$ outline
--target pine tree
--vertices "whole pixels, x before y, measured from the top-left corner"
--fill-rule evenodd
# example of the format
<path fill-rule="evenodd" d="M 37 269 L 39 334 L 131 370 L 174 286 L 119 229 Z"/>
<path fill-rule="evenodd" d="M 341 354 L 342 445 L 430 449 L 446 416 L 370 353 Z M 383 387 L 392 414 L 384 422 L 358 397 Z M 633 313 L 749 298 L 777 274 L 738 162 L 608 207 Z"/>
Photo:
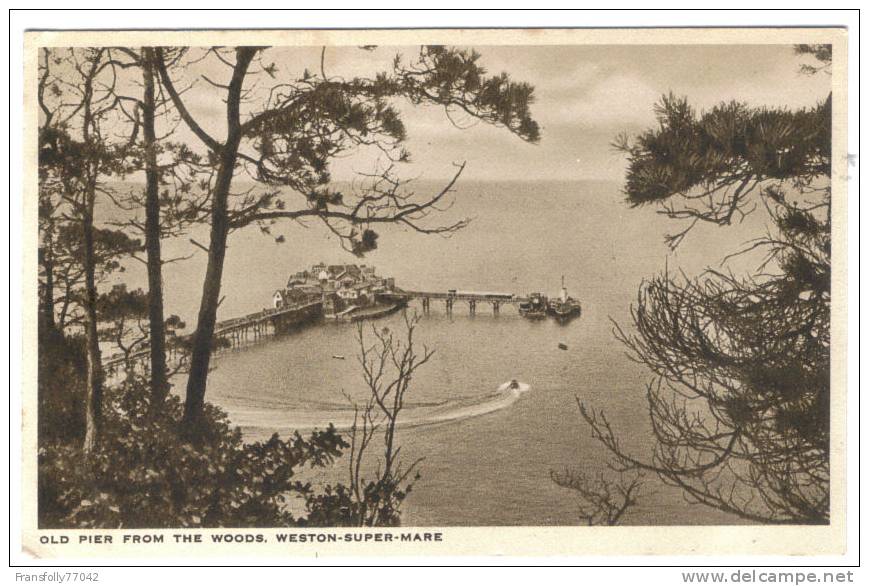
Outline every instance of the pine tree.
<path fill-rule="evenodd" d="M 646 389 L 654 441 L 651 455 L 634 455 L 623 448 L 613 425 L 603 413 L 581 403 L 582 416 L 613 457 L 613 467 L 624 474 L 651 473 L 683 491 L 689 500 L 756 522 L 816 524 L 829 522 L 831 230 L 831 97 L 811 109 L 754 108 L 730 101 L 699 115 L 682 99 L 669 95 L 657 107 L 659 125 L 632 140 L 622 136 L 617 145 L 629 156 L 625 192 L 632 207 L 655 205 L 662 214 L 688 222 L 686 228 L 666 238 L 673 247 L 681 245 L 698 221 L 727 226 L 762 205 L 775 227 L 736 253 L 762 252 L 763 264 L 752 274 L 741 276 L 714 268 L 695 278 L 676 277 L 666 272 L 643 283 L 632 311 L 635 332 L 617 326 L 617 334 L 635 359 L 655 374 Z"/>
<path fill-rule="evenodd" d="M 81 309 L 86 354 L 86 427 L 84 441 L 84 451 L 92 451 L 98 441 L 102 416 L 103 371 L 99 343 L 97 307 L 99 276 L 102 268 L 113 269 L 118 255 L 137 249 L 139 244 L 121 232 L 98 227 L 95 221 L 95 210 L 98 198 L 106 193 L 104 180 L 120 171 L 123 145 L 107 140 L 103 133 L 104 126 L 114 113 L 117 104 L 100 79 L 107 75 L 113 64 L 105 49 L 71 49 L 63 51 L 44 50 L 40 64 L 38 99 L 41 111 L 39 144 L 40 199 L 42 218 L 43 259 L 50 258 L 50 263 L 43 262 L 45 298 L 50 294 L 53 312 L 54 271 L 58 262 L 58 251 L 66 247 L 70 255 L 67 265 L 78 277 L 67 285 L 66 296 Z M 70 285 L 81 280 L 81 292 L 75 291 Z"/>
<path fill-rule="evenodd" d="M 256 223 L 266 233 L 277 220 L 310 218 L 323 221 L 345 248 L 360 256 L 378 245 L 377 224 L 398 224 L 422 233 L 448 233 L 464 227 L 466 220 L 447 225 L 426 225 L 425 220 L 449 194 L 465 165 L 459 165 L 453 179 L 439 192 L 427 198 L 417 199 L 405 189 L 405 182 L 395 177 L 394 166 L 410 159 L 404 146 L 406 131 L 399 111 L 391 102 L 401 98 L 414 105 L 433 104 L 500 127 L 531 143 L 539 140 L 539 128 L 528 111 L 534 95 L 532 86 L 511 81 L 506 74 L 487 77 L 476 52 L 433 46 L 422 48 L 410 62 L 397 55 L 391 71 L 346 80 L 327 75 L 322 57 L 318 74 L 305 70 L 300 76 L 284 78 L 268 92 L 263 107 L 242 119 L 242 105 L 253 76 L 278 77 L 277 66 L 265 60 L 263 47 L 213 48 L 197 58 L 215 59 L 227 67 L 228 82 L 204 78 L 225 96 L 226 136 L 221 140 L 214 138 L 190 112 L 172 77 L 171 64 L 182 60 L 185 50 L 157 49 L 157 59 L 161 82 L 185 123 L 209 150 L 215 172 L 208 186 L 211 206 L 207 269 L 193 341 L 185 405 L 185 422 L 192 436 L 197 436 L 197 422 L 202 412 L 228 236 L 232 231 Z M 358 148 L 376 148 L 391 164 L 366 176 L 368 180 L 360 193 L 350 193 L 333 188 L 329 167 L 334 158 Z M 233 180 L 243 168 L 263 187 L 232 196 Z"/>

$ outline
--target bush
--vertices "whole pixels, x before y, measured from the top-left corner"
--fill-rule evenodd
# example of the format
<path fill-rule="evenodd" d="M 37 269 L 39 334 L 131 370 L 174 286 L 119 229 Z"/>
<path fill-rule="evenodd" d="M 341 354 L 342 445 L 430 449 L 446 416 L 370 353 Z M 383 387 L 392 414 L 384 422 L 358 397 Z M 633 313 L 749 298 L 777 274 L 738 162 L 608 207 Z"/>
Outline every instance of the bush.
<path fill-rule="evenodd" d="M 240 429 L 231 427 L 225 414 L 214 406 L 206 405 L 204 416 L 207 432 L 197 444 L 180 441 L 179 436 L 183 407 L 178 397 L 168 396 L 164 407 L 153 413 L 149 406 L 150 395 L 146 380 L 132 380 L 117 388 L 106 389 L 103 432 L 96 450 L 87 457 L 80 449 L 79 442 L 41 441 L 39 453 L 39 519 L 41 528 L 81 527 L 87 528 L 258 527 L 293 526 L 307 522 L 294 517 L 287 509 L 288 499 L 296 495 L 312 498 L 311 486 L 295 480 L 295 472 L 300 466 L 323 467 L 332 463 L 348 445 L 331 425 L 324 431 L 314 431 L 307 440 L 296 433 L 290 440 L 282 440 L 276 433 L 266 442 L 243 443 Z"/>
<path fill-rule="evenodd" d="M 79 337 L 66 337 L 59 330 L 40 319 L 39 328 L 38 379 L 38 437 L 41 444 L 47 441 L 78 442 L 84 438 L 85 418 L 84 402 L 85 390 L 86 363 L 83 338 Z"/>
<path fill-rule="evenodd" d="M 195 442 L 190 442 L 183 421 L 183 403 L 172 394 L 157 408 L 152 408 L 149 380 L 134 376 L 118 386 L 104 389 L 102 427 L 98 444 L 90 454 L 83 453 L 85 361 L 81 340 L 47 328 L 40 335 L 38 490 L 40 528 L 124 528 L 335 526 L 400 526 L 401 506 L 417 480 L 419 459 L 404 466 L 398 457 L 400 449 L 395 440 L 396 425 L 413 372 L 431 358 L 432 350 L 418 355 L 413 350 L 413 329 L 419 318 L 407 318 L 407 339 L 400 341 L 387 329 L 372 329 L 378 350 L 365 343 L 361 323 L 358 332 L 364 364 L 364 380 L 371 394 L 362 405 L 353 404 L 356 414 L 348 445 L 332 425 L 305 438 L 296 433 L 286 441 L 275 434 L 265 442 L 244 443 L 240 432 L 218 408 L 206 403 Z M 311 484 L 297 480 L 300 467 L 322 468 L 331 465 L 349 447 L 349 482 L 330 483 L 315 490 Z M 291 499 L 304 499 L 305 513 L 298 518 L 289 510 Z M 393 382 L 372 375 L 389 371 L 393 363 L 397 371 Z M 375 454 L 371 441 L 382 435 L 383 451 Z M 370 479 L 363 476 L 362 468 L 375 473 Z"/>
<path fill-rule="evenodd" d="M 308 517 L 300 522 L 305 525 L 314 527 L 335 526 L 378 526 L 395 527 L 401 525 L 400 506 L 412 490 L 412 482 L 402 487 L 401 480 L 390 478 L 366 482 L 360 494 L 356 496 L 351 487 L 341 484 L 325 486 L 323 492 L 318 494 L 310 493 L 307 498 Z M 419 480 L 419 473 L 413 479 Z"/>

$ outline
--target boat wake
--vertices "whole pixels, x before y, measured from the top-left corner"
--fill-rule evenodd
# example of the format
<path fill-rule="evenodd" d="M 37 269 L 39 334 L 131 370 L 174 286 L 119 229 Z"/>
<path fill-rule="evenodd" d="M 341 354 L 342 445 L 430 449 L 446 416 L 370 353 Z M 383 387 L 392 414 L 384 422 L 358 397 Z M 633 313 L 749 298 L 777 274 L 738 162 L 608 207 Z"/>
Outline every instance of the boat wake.
<path fill-rule="evenodd" d="M 310 402 L 304 405 L 280 408 L 259 406 L 254 407 L 240 406 L 225 406 L 231 421 L 247 434 L 268 435 L 275 432 L 286 435 L 295 431 L 308 432 L 316 428 L 323 429 L 331 423 L 340 431 L 349 431 L 352 427 L 355 413 L 353 407 L 346 403 Z M 509 382 L 501 386 L 494 392 L 478 396 L 453 398 L 435 402 L 406 403 L 399 419 L 398 428 L 407 428 L 436 425 L 459 421 L 492 413 L 508 408 L 516 402 L 522 394 L 530 390 L 530 386 L 521 382 L 517 388 L 511 388 Z"/>

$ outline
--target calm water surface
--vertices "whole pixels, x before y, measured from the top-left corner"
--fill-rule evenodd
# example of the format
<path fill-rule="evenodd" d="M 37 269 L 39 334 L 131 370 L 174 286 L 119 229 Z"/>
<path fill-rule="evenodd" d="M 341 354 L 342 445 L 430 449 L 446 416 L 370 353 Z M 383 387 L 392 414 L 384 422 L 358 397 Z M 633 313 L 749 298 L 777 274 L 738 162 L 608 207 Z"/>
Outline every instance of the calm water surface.
<path fill-rule="evenodd" d="M 629 360 L 613 336 L 611 319 L 629 326 L 629 309 L 641 279 L 664 269 L 694 272 L 717 262 L 760 228 L 750 223 L 726 230 L 705 227 L 692 233 L 676 255 L 668 252 L 662 236 L 677 226 L 647 209 L 627 209 L 615 183 L 492 183 L 463 185 L 449 216 L 473 216 L 471 226 L 448 239 L 395 230 L 382 232 L 379 249 L 364 260 L 405 288 L 462 289 L 525 293 L 539 289 L 554 295 L 563 273 L 571 293 L 583 301 L 583 316 L 567 325 L 521 319 L 510 306 L 494 317 L 488 305 L 478 305 L 476 317 L 468 316 L 467 305 L 458 303 L 450 317 L 436 301 L 419 326 L 418 339 L 437 352 L 414 380 L 400 440 L 407 461 L 422 457 L 421 478 L 405 505 L 404 522 L 409 525 L 514 525 L 579 524 L 576 496 L 550 481 L 550 471 L 572 468 L 591 473 L 605 470 L 605 454 L 578 416 L 577 399 L 605 410 L 628 446 L 645 455 L 650 447 L 644 388 L 650 377 L 646 370 Z M 326 424 L 347 425 L 353 418 L 343 393 L 363 397 L 354 324 L 322 324 L 273 341 L 222 354 L 209 380 L 207 399 L 221 406 L 251 439 Z M 254 229 L 232 235 L 223 285 L 225 296 L 219 319 L 240 315 L 268 305 L 273 290 L 284 285 L 288 274 L 316 262 L 357 262 L 314 224 L 287 227 L 285 244 L 278 245 Z M 644 500 L 625 521 L 637 524 L 733 523 L 732 519 L 686 503 L 679 493 L 650 480 Z M 194 320 L 205 260 L 200 257 L 168 268 L 166 276 L 170 311 Z M 496 393 L 497 386 L 514 377 L 529 384 L 532 390 L 517 397 Z M 400 314 L 376 321 L 376 327 L 402 328 Z M 342 461 L 320 479 L 342 480 L 345 469 Z"/>

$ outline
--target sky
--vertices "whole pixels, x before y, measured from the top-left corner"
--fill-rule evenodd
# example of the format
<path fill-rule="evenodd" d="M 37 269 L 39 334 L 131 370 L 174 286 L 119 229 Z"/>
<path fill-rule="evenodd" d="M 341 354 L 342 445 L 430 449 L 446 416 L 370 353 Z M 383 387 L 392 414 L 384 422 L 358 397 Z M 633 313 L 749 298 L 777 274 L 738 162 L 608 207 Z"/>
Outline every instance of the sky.
<path fill-rule="evenodd" d="M 582 46 L 474 46 L 483 55 L 480 62 L 492 75 L 505 71 L 515 80 L 533 84 L 536 98 L 531 112 L 542 128 L 540 144 L 527 144 L 503 129 L 472 121 L 467 128 L 457 129 L 439 106 L 414 107 L 407 103 L 399 103 L 409 135 L 408 145 L 413 161 L 403 172 L 403 176 L 438 180 L 452 175 L 455 162 L 468 161 L 463 180 L 622 180 L 625 167 L 624 157 L 610 146 L 619 133 L 635 134 L 655 124 L 653 106 L 666 92 L 685 95 L 699 111 L 733 99 L 755 106 L 809 107 L 826 97 L 832 84 L 828 74 L 806 75 L 799 72 L 800 63 L 808 59 L 794 55 L 791 45 L 586 45 Z M 213 59 L 189 65 L 178 83 L 196 82 L 185 98 L 193 114 L 218 137 L 223 135 L 223 106 L 220 91 L 201 79 L 203 73 L 216 82 L 228 79 L 229 69 Z M 411 58 L 418 48 L 382 46 L 368 52 L 355 47 L 331 47 L 325 52 L 324 67 L 328 76 L 371 76 L 378 71 L 388 70 L 396 52 Z M 320 71 L 320 47 L 272 48 L 264 53 L 263 61 L 277 64 L 277 82 L 284 76 L 298 77 L 305 68 Z M 332 170 L 335 179 L 349 179 L 355 172 L 368 171 L 373 160 L 362 154 L 337 161 Z M 254 77 L 260 91 L 273 82 L 262 75 Z M 470 121 L 453 116 L 463 126 Z"/>
<path fill-rule="evenodd" d="M 698 46 L 587 45 L 583 46 L 476 46 L 490 75 L 508 72 L 514 80 L 527 82 L 535 86 L 534 118 L 541 124 L 540 144 L 529 144 L 501 128 L 453 116 L 464 128 L 456 128 L 440 106 L 421 107 L 399 102 L 409 137 L 407 143 L 413 162 L 399 171 L 402 178 L 420 178 L 419 190 L 440 185 L 455 172 L 455 162 L 468 162 L 457 189 L 461 195 L 474 193 L 470 182 L 504 181 L 561 182 L 607 181 L 612 184 L 578 188 L 575 193 L 617 200 L 626 165 L 625 157 L 610 146 L 619 133 L 636 134 L 656 124 L 653 106 L 667 92 L 687 96 L 697 110 L 708 109 L 723 101 L 740 100 L 752 106 L 810 107 L 827 97 L 832 79 L 824 73 L 810 76 L 799 73 L 801 61 L 789 45 L 723 46 Z M 224 85 L 229 80 L 230 68 L 212 56 L 201 60 L 202 50 L 191 50 L 189 65 L 173 69 L 173 76 L 193 117 L 218 141 L 225 137 L 225 92 L 205 79 Z M 320 68 L 321 47 L 268 48 L 248 79 L 249 93 L 243 116 L 259 111 L 268 90 L 276 84 L 300 78 L 306 68 L 317 73 Z M 367 52 L 356 47 L 331 47 L 326 50 L 323 65 L 328 77 L 374 76 L 377 72 L 390 70 L 396 52 L 411 58 L 419 47 L 382 47 Z M 282 249 L 278 256 L 256 255 L 259 269 L 233 245 L 238 265 L 227 270 L 226 290 L 238 292 L 230 297 L 246 300 L 250 274 L 271 274 L 278 262 L 309 263 L 298 258 L 301 248 Z M 194 315 L 201 281 L 187 279 L 191 271 L 204 271 L 202 254 L 176 266 L 182 277 L 167 268 L 167 279 L 192 284 L 189 291 L 170 286 L 169 306 L 188 317 Z M 350 180 L 355 172 L 371 172 L 373 160 L 365 154 L 335 161 L 332 175 L 336 181 Z M 325 228 L 297 241 L 316 243 L 310 248 L 323 258 L 345 258 Z M 169 129 L 167 120 L 161 118 L 158 132 L 202 150 L 201 141 L 182 123 Z M 177 249 L 167 251 L 167 257 L 188 255 L 191 249 L 186 237 L 175 242 Z M 129 69 L 128 95 L 141 95 L 136 69 Z M 277 68 L 274 80 L 256 69 L 274 62 Z M 272 242 L 251 230 L 256 247 Z M 240 174 L 233 185 L 241 192 L 246 178 Z M 464 218 L 473 207 L 456 208 L 455 213 Z M 125 281 L 142 268 L 137 265 L 122 276 Z M 517 193 L 536 192 L 537 184 L 527 187 Z M 258 300 L 269 293 L 266 289 L 251 297 Z M 536 203 L 529 203 L 526 212 L 532 214 Z M 125 139 L 124 127 L 117 129 L 118 136 Z M 245 309 L 228 303 L 236 313 Z M 620 201 L 616 214 L 625 212 Z"/>

